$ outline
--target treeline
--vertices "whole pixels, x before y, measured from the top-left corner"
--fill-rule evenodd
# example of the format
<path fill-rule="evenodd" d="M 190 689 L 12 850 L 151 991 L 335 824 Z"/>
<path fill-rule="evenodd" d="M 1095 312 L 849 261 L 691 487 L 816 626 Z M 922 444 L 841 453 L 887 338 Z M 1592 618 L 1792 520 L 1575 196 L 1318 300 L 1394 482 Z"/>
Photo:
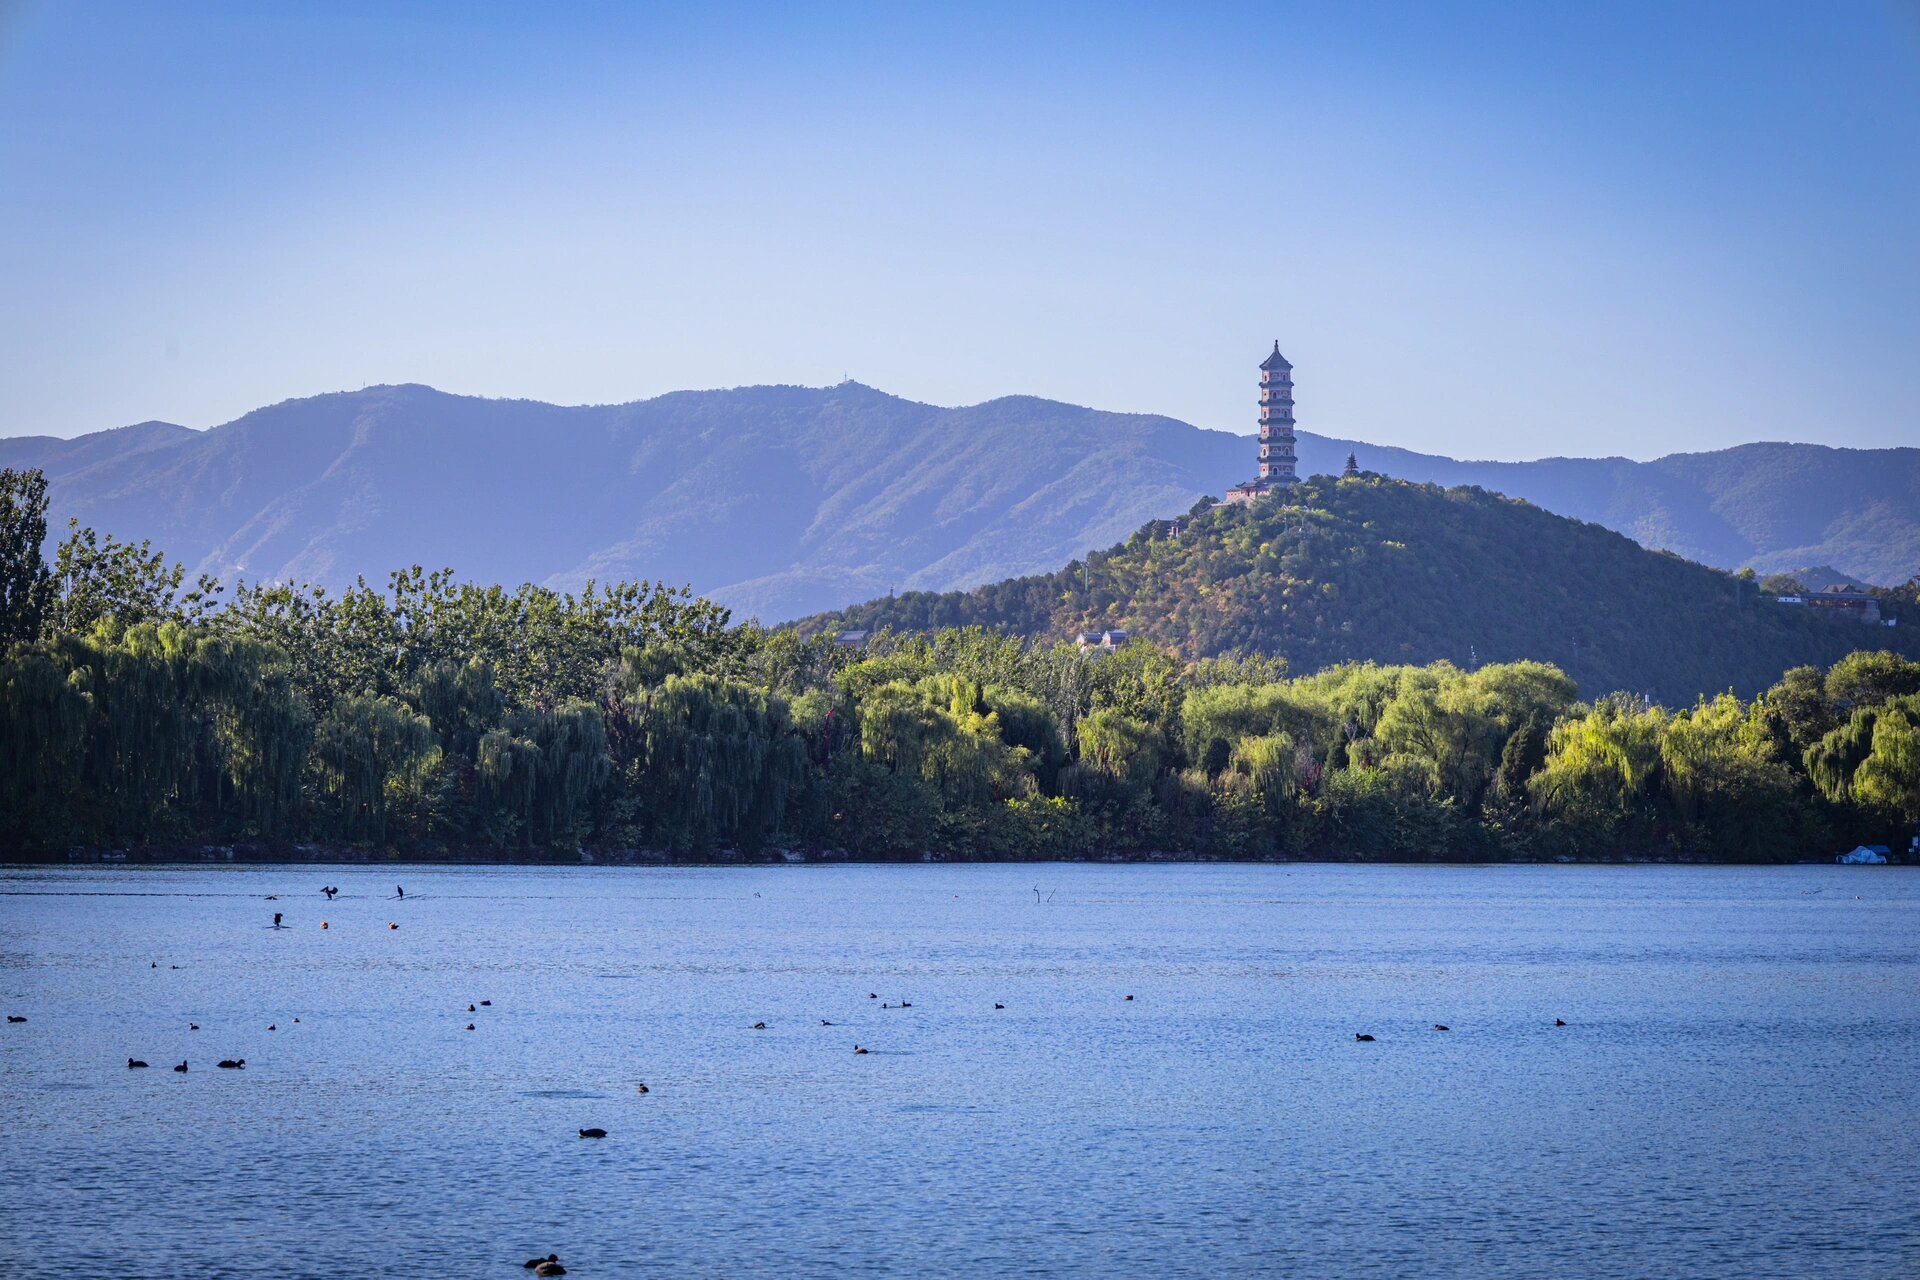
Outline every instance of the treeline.
<path fill-rule="evenodd" d="M 1768 598 L 1754 576 L 1730 574 L 1643 548 L 1617 533 L 1472 487 L 1446 489 L 1365 474 L 1349 479 L 1320 476 L 1250 505 L 1211 508 L 1203 501 L 1183 522 L 1152 521 L 1123 543 L 1048 574 L 1002 581 L 964 592 L 903 594 L 801 622 L 803 633 L 853 629 L 912 631 L 979 625 L 1011 635 L 1065 639 L 1078 632 L 1122 629 L 1193 659 L 1241 651 L 1284 655 L 1300 671 L 1358 659 L 1395 664 L 1449 661 L 1461 667 L 1527 659 L 1553 662 L 1589 690 L 1627 689 L 1676 705 L 1728 688 L 1751 697 L 1793 665 L 1830 665 L 1855 648 L 1886 648 L 1920 657 L 1920 583 L 1882 594 L 1881 608 L 1902 626 L 1878 630 Z"/>
<path fill-rule="evenodd" d="M 1343 664 L 1296 678 L 1275 658 L 1186 659 L 1144 642 L 1104 655 L 971 629 L 876 637 L 860 651 L 791 631 L 731 626 L 724 611 L 683 591 L 642 584 L 569 593 L 473 586 L 415 569 L 335 596 L 316 589 L 193 582 L 156 552 L 75 529 L 44 564 L 44 487 L 35 474 L 0 474 L 0 842 L 22 852 L 147 843 L 338 842 L 397 851 L 646 849 L 686 856 L 777 848 L 837 850 L 864 857 L 1048 858 L 1167 851 L 1207 856 L 1462 859 L 1642 855 L 1766 861 L 1821 856 L 1864 840 L 1901 845 L 1920 817 L 1920 665 L 1890 653 L 1857 653 L 1825 670 L 1798 667 L 1751 701 L 1726 695 L 1675 711 L 1621 694 L 1585 703 L 1564 671 L 1536 661 L 1480 666 Z"/>

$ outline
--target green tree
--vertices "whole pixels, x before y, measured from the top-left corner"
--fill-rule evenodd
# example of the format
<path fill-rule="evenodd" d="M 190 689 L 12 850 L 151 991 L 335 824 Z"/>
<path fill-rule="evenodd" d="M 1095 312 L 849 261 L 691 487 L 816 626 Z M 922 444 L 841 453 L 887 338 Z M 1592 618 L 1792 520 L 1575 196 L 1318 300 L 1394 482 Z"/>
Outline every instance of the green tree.
<path fill-rule="evenodd" d="M 39 637 L 52 595 L 51 578 L 41 550 L 46 538 L 47 487 L 44 474 L 37 470 L 0 469 L 0 654 L 12 644 Z"/>

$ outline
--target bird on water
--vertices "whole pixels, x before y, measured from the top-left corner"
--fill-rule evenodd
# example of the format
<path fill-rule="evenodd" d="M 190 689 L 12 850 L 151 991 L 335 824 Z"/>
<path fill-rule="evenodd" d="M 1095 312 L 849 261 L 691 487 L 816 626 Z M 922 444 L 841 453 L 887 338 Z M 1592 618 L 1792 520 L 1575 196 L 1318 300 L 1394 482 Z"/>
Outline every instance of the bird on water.
<path fill-rule="evenodd" d="M 1557 1027 L 1564 1027 L 1568 1024 L 1564 1020 L 1556 1018 L 1554 1025 Z"/>
<path fill-rule="evenodd" d="M 550 1260 L 542 1263 L 534 1269 L 534 1274 L 539 1277 L 552 1277 L 563 1276 L 567 1274 L 566 1268 L 557 1261 Z"/>
<path fill-rule="evenodd" d="M 1372 1042 L 1376 1039 L 1372 1034 L 1356 1033 L 1354 1038 L 1358 1042 Z"/>
<path fill-rule="evenodd" d="M 586 1139 L 598 1139 L 607 1137 L 607 1131 L 600 1128 L 583 1128 L 578 1131 L 581 1138 Z"/>
<path fill-rule="evenodd" d="M 129 1057 L 127 1061 L 127 1065 L 129 1069 L 142 1069 L 147 1068 L 149 1063 Z"/>
<path fill-rule="evenodd" d="M 856 1045 L 852 1051 L 857 1055 L 866 1055 L 870 1052 L 867 1048 Z"/>
<path fill-rule="evenodd" d="M 184 1059 L 183 1062 L 172 1068 L 173 1071 L 179 1073 L 186 1073 L 188 1070 L 188 1063 Z"/>
<path fill-rule="evenodd" d="M 242 1059 L 231 1059 L 221 1060 L 217 1063 L 217 1067 L 224 1069 L 244 1069 L 246 1060 Z"/>
<path fill-rule="evenodd" d="M 1450 1031 L 1451 1028 L 1447 1025 L 1443 1024 L 1433 1024 L 1433 1030 L 1437 1032 L 1445 1032 Z"/>

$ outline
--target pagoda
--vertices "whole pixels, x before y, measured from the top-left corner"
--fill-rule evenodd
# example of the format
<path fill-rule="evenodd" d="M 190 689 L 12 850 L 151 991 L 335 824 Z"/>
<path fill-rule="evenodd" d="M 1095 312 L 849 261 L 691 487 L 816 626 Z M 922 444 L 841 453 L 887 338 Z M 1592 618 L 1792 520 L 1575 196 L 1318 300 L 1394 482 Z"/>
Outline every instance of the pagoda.
<path fill-rule="evenodd" d="M 1259 428 L 1259 464 L 1257 479 L 1232 487 L 1224 500 L 1228 503 L 1247 503 L 1275 488 L 1291 486 L 1297 482 L 1291 366 L 1279 350 L 1276 339 L 1272 353 L 1260 364 L 1261 378 Z"/>
<path fill-rule="evenodd" d="M 1259 428 L 1259 482 L 1262 488 L 1291 485 L 1297 482 L 1291 365 L 1280 352 L 1276 339 L 1272 353 L 1260 364 L 1261 378 Z"/>

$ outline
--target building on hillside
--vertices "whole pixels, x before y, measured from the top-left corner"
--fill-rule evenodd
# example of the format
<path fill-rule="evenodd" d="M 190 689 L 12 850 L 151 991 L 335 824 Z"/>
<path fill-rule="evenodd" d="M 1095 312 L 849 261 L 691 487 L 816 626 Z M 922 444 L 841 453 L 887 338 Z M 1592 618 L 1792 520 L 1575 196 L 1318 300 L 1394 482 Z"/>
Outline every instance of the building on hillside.
<path fill-rule="evenodd" d="M 869 634 L 868 630 L 850 630 L 839 632 L 834 638 L 833 644 L 838 648 L 855 649 L 864 647 Z"/>
<path fill-rule="evenodd" d="M 1294 429 L 1292 367 L 1279 350 L 1276 339 L 1272 353 L 1261 363 L 1258 474 L 1256 479 L 1233 487 L 1226 496 L 1225 503 L 1246 503 L 1276 488 L 1284 488 L 1297 482 L 1296 438 Z"/>
<path fill-rule="evenodd" d="M 1881 620 L 1881 611 L 1878 599 L 1872 595 L 1849 585 L 1837 584 L 1806 596 L 1806 603 L 1812 607 L 1829 610 L 1863 623 L 1878 624 Z"/>
<path fill-rule="evenodd" d="M 1121 629 L 1112 629 L 1101 633 L 1087 632 L 1079 633 L 1075 638 L 1076 646 L 1082 650 L 1111 651 L 1124 647 L 1128 640 L 1130 633 Z"/>

